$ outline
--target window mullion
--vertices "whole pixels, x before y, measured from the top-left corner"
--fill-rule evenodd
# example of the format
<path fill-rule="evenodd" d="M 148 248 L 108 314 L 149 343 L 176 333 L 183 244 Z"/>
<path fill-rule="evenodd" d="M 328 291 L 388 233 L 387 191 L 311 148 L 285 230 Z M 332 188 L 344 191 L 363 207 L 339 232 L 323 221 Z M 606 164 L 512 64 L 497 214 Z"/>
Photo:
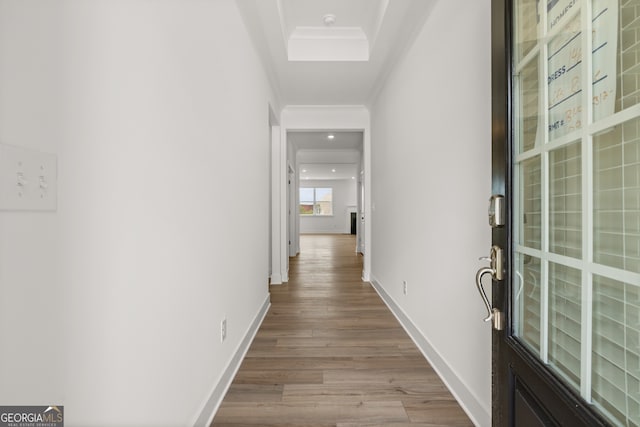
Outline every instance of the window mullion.
<path fill-rule="evenodd" d="M 592 78 L 593 74 L 592 33 L 593 26 L 591 0 L 585 0 L 582 6 L 581 17 L 585 29 L 583 33 L 582 48 L 583 53 L 582 86 L 585 95 L 582 99 L 582 136 L 581 140 L 582 166 L 582 254 L 583 261 L 582 278 L 581 337 L 581 360 L 580 391 L 581 395 L 587 402 L 591 402 L 592 364 L 592 343 L 593 301 L 592 274 L 589 267 L 593 256 L 593 160 L 592 139 L 588 132 L 593 119 L 593 89 Z"/>
<path fill-rule="evenodd" d="M 539 139 L 542 143 L 540 160 L 541 164 L 541 181 L 540 185 L 541 191 L 541 243 L 540 280 L 541 284 L 540 297 L 540 358 L 546 365 L 549 361 L 549 284 L 548 280 L 549 274 L 549 263 L 547 255 L 549 251 L 549 165 L 548 147 L 549 141 L 549 86 L 546 79 L 549 74 L 549 43 L 551 39 L 548 35 L 547 19 L 548 19 L 547 7 L 542 7 L 540 31 L 543 43 L 540 56 L 541 88 L 543 127 L 543 138 Z"/>

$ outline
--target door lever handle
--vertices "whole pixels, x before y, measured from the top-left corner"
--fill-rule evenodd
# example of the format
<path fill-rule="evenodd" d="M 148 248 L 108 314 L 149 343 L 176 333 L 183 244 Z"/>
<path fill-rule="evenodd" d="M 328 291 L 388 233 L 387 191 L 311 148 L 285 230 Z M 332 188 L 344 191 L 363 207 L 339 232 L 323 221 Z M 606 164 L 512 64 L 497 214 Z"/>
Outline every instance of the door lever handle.
<path fill-rule="evenodd" d="M 476 272 L 476 285 L 487 311 L 487 317 L 483 319 L 485 323 L 493 320 L 493 328 L 497 330 L 502 330 L 504 326 L 504 318 L 503 314 L 498 308 L 492 307 L 490 302 L 483 287 L 482 278 L 487 274 L 491 275 L 492 279 L 499 281 L 504 280 L 504 274 L 503 265 L 504 267 L 503 250 L 499 247 L 495 245 L 491 248 L 490 257 L 480 257 L 479 260 L 485 260 L 490 262 L 490 266 L 481 268 Z"/>
<path fill-rule="evenodd" d="M 479 292 L 488 312 L 488 316 L 484 319 L 484 322 L 488 322 L 492 319 L 494 315 L 493 310 L 487 296 L 482 283 L 482 277 L 486 274 L 490 274 L 493 278 L 494 274 L 494 270 L 489 267 L 485 267 L 477 271 L 476 277 L 476 284 Z"/>

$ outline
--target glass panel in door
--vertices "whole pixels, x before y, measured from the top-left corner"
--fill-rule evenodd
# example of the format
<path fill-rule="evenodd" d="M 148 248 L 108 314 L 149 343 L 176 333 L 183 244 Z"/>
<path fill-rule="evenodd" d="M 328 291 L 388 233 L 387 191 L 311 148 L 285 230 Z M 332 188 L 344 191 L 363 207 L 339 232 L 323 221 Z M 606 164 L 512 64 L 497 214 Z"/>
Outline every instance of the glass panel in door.
<path fill-rule="evenodd" d="M 514 157 L 513 278 L 512 323 L 514 334 L 550 371 L 614 425 L 640 426 L 640 0 L 516 0 L 514 10 L 513 95 Z"/>

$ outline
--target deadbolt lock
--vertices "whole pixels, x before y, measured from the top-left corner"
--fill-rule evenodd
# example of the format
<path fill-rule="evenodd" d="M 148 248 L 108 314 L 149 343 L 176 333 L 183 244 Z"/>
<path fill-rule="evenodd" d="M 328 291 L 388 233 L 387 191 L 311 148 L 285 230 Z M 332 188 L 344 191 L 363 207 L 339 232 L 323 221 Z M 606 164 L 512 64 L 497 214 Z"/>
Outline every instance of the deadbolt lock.
<path fill-rule="evenodd" d="M 490 264 L 492 269 L 494 270 L 493 275 L 495 279 L 499 281 L 503 280 L 504 276 L 504 253 L 503 249 L 496 245 L 491 247 L 490 256 Z"/>

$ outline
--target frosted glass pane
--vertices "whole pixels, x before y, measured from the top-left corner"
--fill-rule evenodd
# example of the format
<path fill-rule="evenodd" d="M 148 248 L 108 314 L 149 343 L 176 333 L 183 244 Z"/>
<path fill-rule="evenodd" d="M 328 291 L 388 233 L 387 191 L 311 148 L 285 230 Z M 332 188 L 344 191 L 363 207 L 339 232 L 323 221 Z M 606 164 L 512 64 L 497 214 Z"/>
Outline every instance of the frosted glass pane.
<path fill-rule="evenodd" d="M 636 104 L 640 101 L 640 91 L 638 85 L 640 81 L 640 0 L 629 0 L 622 2 L 620 9 L 620 38 L 621 42 L 618 52 L 619 61 L 621 66 L 619 67 L 618 78 L 620 89 L 619 93 L 620 105 L 621 109 L 628 108 Z"/>
<path fill-rule="evenodd" d="M 525 161 L 520 164 L 521 194 L 521 205 L 518 228 L 520 230 L 519 243 L 525 246 L 537 249 L 541 248 L 541 174 L 540 155 Z"/>
<path fill-rule="evenodd" d="M 593 2 L 593 26 L 592 39 L 594 52 L 593 57 L 593 93 L 594 121 L 637 104 L 640 100 L 640 0 L 627 0 L 621 1 L 599 0 Z"/>
<path fill-rule="evenodd" d="M 597 405 L 606 411 L 607 415 L 623 425 L 640 425 L 640 292 L 638 286 L 595 275 L 593 279 L 593 305 L 592 396 Z"/>
<path fill-rule="evenodd" d="M 518 129 L 518 141 L 517 145 L 520 152 L 525 152 L 533 148 L 540 143 L 539 138 L 542 138 L 543 134 L 540 128 L 543 124 L 543 117 L 541 117 L 540 76 L 539 57 L 536 57 L 525 66 L 521 71 L 519 75 L 514 76 L 518 87 L 519 95 L 516 99 L 518 105 L 515 110 Z"/>
<path fill-rule="evenodd" d="M 516 55 L 517 61 L 521 61 L 525 55 L 531 51 L 536 45 L 538 37 L 540 17 L 539 14 L 539 0 L 517 0 L 515 6 L 515 15 L 516 25 L 515 23 Z"/>
<path fill-rule="evenodd" d="M 528 345 L 538 353 L 540 350 L 540 324 L 541 302 L 541 291 L 540 280 L 541 276 L 540 259 L 519 253 L 516 256 L 516 261 L 515 266 L 516 274 L 513 279 L 515 296 L 514 299 L 514 327 L 515 333 L 522 341 Z"/>
<path fill-rule="evenodd" d="M 562 374 L 575 388 L 580 383 L 581 327 L 581 271 L 573 268 L 549 262 L 549 361 L 552 368 Z"/>
<path fill-rule="evenodd" d="M 559 254 L 579 258 L 582 254 L 582 175 L 581 171 L 582 157 L 579 143 L 575 143 L 550 152 L 550 213 L 549 236 L 550 251 Z"/>
<path fill-rule="evenodd" d="M 594 220 L 594 261 L 605 265 L 640 273 L 640 118 L 622 124 L 594 137 L 594 170 L 593 174 Z"/>
<path fill-rule="evenodd" d="M 548 99 L 549 141 L 576 130 L 582 128 L 582 95 L 583 91 L 582 82 L 582 31 L 579 16 L 568 22 L 561 32 L 549 43 L 547 60 L 548 72 L 547 84 L 548 88 Z"/>

